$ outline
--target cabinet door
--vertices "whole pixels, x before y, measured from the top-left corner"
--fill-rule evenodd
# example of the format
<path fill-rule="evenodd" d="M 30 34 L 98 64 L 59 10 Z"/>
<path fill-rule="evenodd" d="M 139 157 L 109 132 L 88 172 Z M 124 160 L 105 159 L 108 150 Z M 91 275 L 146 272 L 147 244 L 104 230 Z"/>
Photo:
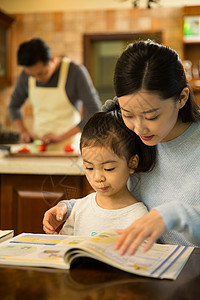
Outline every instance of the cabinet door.
<path fill-rule="evenodd" d="M 63 192 L 49 192 L 33 191 L 29 191 L 18 189 L 16 189 L 13 194 L 13 222 L 16 229 L 17 233 L 25 232 L 36 233 L 42 233 L 42 223 L 44 212 L 54 205 L 60 200 L 65 198 Z"/>
<path fill-rule="evenodd" d="M 0 85 L 6 85 L 11 83 L 11 71 L 12 55 L 11 50 L 12 52 L 12 42 L 11 25 L 14 20 L 12 17 L 7 15 L 0 10 Z"/>
<path fill-rule="evenodd" d="M 59 201 L 63 199 L 80 198 L 92 191 L 85 177 L 86 176 L 60 176 L 56 175 L 52 176 L 46 175 L 1 175 L 1 221 L 0 219 L 1 229 L 14 229 L 15 235 L 23 232 L 40 233 L 44 233 L 42 227 L 42 222 L 43 216 L 46 210 L 55 205 Z"/>

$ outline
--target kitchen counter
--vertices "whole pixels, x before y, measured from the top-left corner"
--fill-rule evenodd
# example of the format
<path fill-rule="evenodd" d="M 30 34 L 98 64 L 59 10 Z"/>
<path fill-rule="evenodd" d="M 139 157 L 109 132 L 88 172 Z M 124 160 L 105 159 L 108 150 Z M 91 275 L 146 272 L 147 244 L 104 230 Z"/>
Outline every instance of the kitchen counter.
<path fill-rule="evenodd" d="M 37 175 L 42 174 L 67 175 L 83 175 L 84 173 L 83 168 L 82 161 L 81 157 L 4 157 L 0 159 L 0 174 L 33 174 Z"/>
<path fill-rule="evenodd" d="M 14 229 L 14 233 L 18 234 L 22 232 L 40 233 L 44 233 L 42 227 L 42 222 L 44 214 L 49 208 L 57 204 L 60 200 L 81 198 L 93 191 L 86 179 L 83 169 L 82 160 L 80 156 L 74 157 L 67 157 L 64 155 L 60 157 L 30 157 L 26 156 L 16 157 L 12 156 L 0 158 L 0 229 Z"/>

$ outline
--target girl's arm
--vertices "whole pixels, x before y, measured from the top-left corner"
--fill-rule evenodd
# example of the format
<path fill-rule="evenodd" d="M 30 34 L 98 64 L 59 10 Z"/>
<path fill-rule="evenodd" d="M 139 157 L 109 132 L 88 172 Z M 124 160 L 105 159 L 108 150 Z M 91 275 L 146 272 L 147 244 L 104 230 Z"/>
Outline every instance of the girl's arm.
<path fill-rule="evenodd" d="M 77 200 L 78 199 L 73 199 L 69 200 L 63 200 L 58 203 L 58 204 L 61 203 L 59 204 L 63 203 L 66 204 L 67 208 L 66 213 L 65 211 L 65 215 L 63 215 L 63 220 L 64 220 L 66 221 L 70 215 L 73 207 Z"/>
<path fill-rule="evenodd" d="M 74 199 L 70 199 L 72 200 L 65 200 L 61 201 L 55 206 L 49 209 L 49 210 L 45 212 L 43 220 L 43 230 L 46 232 L 44 233 L 53 234 L 57 234 L 56 230 L 69 216 L 74 205 L 76 200 Z"/>

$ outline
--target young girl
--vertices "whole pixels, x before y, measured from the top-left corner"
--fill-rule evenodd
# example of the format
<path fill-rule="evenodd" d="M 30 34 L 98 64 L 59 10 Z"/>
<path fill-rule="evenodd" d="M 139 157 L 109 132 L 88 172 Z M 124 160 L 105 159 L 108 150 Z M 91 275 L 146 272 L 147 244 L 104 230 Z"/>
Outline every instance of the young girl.
<path fill-rule="evenodd" d="M 74 206 L 71 214 L 65 223 L 60 234 L 75 235 L 94 235 L 110 228 L 125 228 L 133 221 L 147 213 L 147 209 L 142 202 L 138 202 L 134 196 L 129 191 L 127 187 L 127 181 L 130 174 L 137 172 L 148 171 L 153 167 L 154 157 L 154 148 L 144 145 L 137 136 L 126 127 L 123 122 L 119 111 L 119 107 L 114 100 L 110 100 L 106 105 L 106 112 L 101 112 L 97 113 L 88 121 L 83 130 L 81 137 L 80 146 L 85 173 L 88 180 L 95 192 L 77 201 Z M 49 217 L 55 218 L 55 207 L 46 212 L 44 219 L 44 231 L 48 233 L 54 233 L 55 228 L 51 228 Z M 65 200 L 58 205 L 65 205 Z"/>

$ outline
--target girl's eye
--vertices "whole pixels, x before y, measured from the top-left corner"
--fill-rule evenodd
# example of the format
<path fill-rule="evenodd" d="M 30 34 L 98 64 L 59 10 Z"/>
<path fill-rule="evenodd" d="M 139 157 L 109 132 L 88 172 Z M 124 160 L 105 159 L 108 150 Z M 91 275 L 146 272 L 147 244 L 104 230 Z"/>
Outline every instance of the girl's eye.
<path fill-rule="evenodd" d="M 109 172 L 114 170 L 116 168 L 106 168 L 108 169 L 104 169 L 104 170 Z"/>
<path fill-rule="evenodd" d="M 93 168 L 91 167 L 85 167 L 86 170 L 93 170 Z"/>

